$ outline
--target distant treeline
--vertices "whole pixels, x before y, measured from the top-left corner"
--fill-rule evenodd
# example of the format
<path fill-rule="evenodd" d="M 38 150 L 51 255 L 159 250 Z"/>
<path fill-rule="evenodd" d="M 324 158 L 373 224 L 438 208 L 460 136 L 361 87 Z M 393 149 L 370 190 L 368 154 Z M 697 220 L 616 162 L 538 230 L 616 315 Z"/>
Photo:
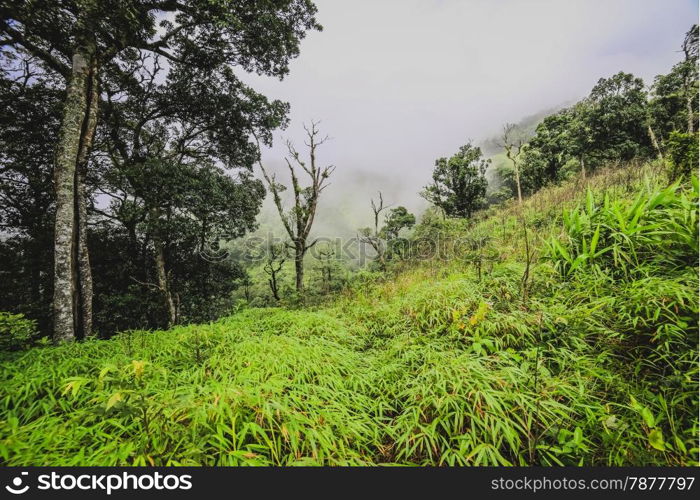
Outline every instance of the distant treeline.
<path fill-rule="evenodd" d="M 686 34 L 681 46 L 684 57 L 666 74 L 657 76 L 648 89 L 642 80 L 629 73 L 620 72 L 608 78 L 601 78 L 586 98 L 568 107 L 544 116 L 534 115 L 523 120 L 520 125 L 506 124 L 500 137 L 490 139 L 481 145 L 484 150 L 469 143 L 453 156 L 436 160 L 432 183 L 422 194 L 448 216 L 469 217 L 478 209 L 510 199 L 531 195 L 543 187 L 577 175 L 584 177 L 605 164 L 621 164 L 635 159 L 644 160 L 656 158 L 671 165 L 673 176 L 688 174 L 698 166 L 698 26 L 694 25 Z M 491 187 L 486 181 L 486 171 L 490 161 L 481 159 L 483 151 L 490 156 L 499 155 L 499 162 L 491 179 Z"/>

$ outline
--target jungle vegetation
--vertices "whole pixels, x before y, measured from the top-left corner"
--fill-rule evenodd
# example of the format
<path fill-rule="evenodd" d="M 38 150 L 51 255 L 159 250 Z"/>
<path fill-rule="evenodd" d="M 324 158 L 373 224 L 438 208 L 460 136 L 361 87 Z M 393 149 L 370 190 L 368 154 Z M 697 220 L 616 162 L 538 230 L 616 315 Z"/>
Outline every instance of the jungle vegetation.
<path fill-rule="evenodd" d="M 313 236 L 319 202 L 335 168 L 325 155 L 318 121 L 306 124 L 307 143 L 287 146 L 287 177 L 276 176 L 262 161 L 260 151 L 288 121 L 289 103 L 269 99 L 243 83 L 232 68 L 284 78 L 306 32 L 321 29 L 310 0 L 234 2 L 77 0 L 69 2 L 0 2 L 0 378 L 0 464 L 7 465 L 698 465 L 698 27 L 693 25 L 682 40 L 680 61 L 649 84 L 624 71 L 600 79 L 585 99 L 541 117 L 529 127 L 507 124 L 488 147 L 501 148 L 500 157 L 485 158 L 482 147 L 468 140 L 453 155 L 436 159 L 431 181 L 420 193 L 432 206 L 418 215 L 380 193 L 357 193 L 369 225 L 357 229 L 357 243 L 368 248 L 367 261 L 358 264 L 336 245 Z M 243 237 L 258 228 L 259 210 L 269 193 L 285 231 L 257 257 L 245 251 Z"/>

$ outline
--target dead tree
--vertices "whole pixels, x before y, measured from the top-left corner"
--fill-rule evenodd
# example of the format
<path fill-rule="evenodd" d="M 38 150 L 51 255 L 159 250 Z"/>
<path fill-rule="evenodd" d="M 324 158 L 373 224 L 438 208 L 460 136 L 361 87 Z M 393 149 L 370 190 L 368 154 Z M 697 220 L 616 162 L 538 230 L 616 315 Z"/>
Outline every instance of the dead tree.
<path fill-rule="evenodd" d="M 652 127 L 650 117 L 647 120 L 647 131 L 652 144 L 657 153 L 658 158 L 663 164 L 664 158 L 663 153 L 656 135 Z"/>
<path fill-rule="evenodd" d="M 269 275 L 268 283 L 273 296 L 276 301 L 280 301 L 279 290 L 279 278 L 287 258 L 286 247 L 285 245 L 275 245 L 271 244 L 268 248 L 268 252 L 265 263 L 263 267 L 264 272 Z"/>
<path fill-rule="evenodd" d="M 304 286 L 304 257 L 306 253 L 317 241 L 309 242 L 309 236 L 315 217 L 319 198 L 321 193 L 328 185 L 328 179 L 334 170 L 334 166 L 319 167 L 317 163 L 317 148 L 328 140 L 328 136 L 319 139 L 318 122 L 311 122 L 311 127 L 303 126 L 307 136 L 305 143 L 309 150 L 309 161 L 304 161 L 290 141 L 286 143 L 289 154 L 285 159 L 290 173 L 294 200 L 294 206 L 286 212 L 280 194 L 287 188 L 276 181 L 275 174 L 268 173 L 259 159 L 259 164 L 266 182 L 273 195 L 274 202 L 286 231 L 291 241 L 289 245 L 294 251 L 296 282 L 296 289 L 299 294 L 303 294 Z M 307 174 L 311 182 L 308 186 L 302 187 L 299 180 L 297 168 Z"/>
<path fill-rule="evenodd" d="M 378 204 L 371 198 L 371 206 L 374 218 L 374 227 L 363 228 L 359 231 L 360 235 L 359 237 L 360 242 L 368 244 L 372 247 L 376 254 L 376 258 L 382 271 L 386 271 L 385 247 L 383 239 L 380 234 L 379 225 L 379 220 L 381 212 L 390 206 L 384 206 L 382 193 L 380 191 Z"/>
<path fill-rule="evenodd" d="M 504 149 L 506 153 L 506 157 L 512 162 L 513 166 L 519 204 L 522 204 L 522 194 L 520 178 L 520 158 L 523 148 L 523 140 L 517 130 L 516 125 L 507 123 L 503 128 L 503 134 L 501 140 L 501 145 Z"/>

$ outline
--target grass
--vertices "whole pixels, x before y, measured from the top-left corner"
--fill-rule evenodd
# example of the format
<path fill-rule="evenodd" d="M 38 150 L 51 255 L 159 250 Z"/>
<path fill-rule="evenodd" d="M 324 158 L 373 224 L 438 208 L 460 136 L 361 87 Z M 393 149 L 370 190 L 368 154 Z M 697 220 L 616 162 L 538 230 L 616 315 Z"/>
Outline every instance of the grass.
<path fill-rule="evenodd" d="M 605 172 L 588 181 L 589 190 L 572 183 L 543 190 L 528 200 L 522 210 L 512 206 L 486 212 L 474 226 L 461 221 L 424 221 L 417 235 L 441 231 L 444 243 L 478 238 L 479 245 L 445 246 L 442 259 L 402 262 L 393 275 L 360 280 L 326 305 L 306 309 L 250 308 L 208 325 L 191 325 L 160 332 L 128 331 L 109 341 L 92 341 L 7 354 L 0 365 L 0 461 L 5 465 L 360 465 L 383 464 L 460 465 L 696 465 L 698 453 L 697 288 L 697 183 L 667 184 L 662 173 L 649 167 Z M 525 275 L 524 230 L 532 244 L 531 270 Z"/>

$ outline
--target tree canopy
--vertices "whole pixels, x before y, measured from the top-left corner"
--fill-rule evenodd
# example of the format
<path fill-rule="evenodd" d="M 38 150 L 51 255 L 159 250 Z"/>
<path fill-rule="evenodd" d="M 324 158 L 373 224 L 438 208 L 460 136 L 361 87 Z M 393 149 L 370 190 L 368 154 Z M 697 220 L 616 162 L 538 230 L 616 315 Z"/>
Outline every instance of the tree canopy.
<path fill-rule="evenodd" d="M 447 216 L 462 217 L 470 218 L 473 213 L 484 205 L 487 183 L 485 173 L 490 160 L 483 159 L 480 147 L 467 143 L 454 155 L 448 158 L 443 157 L 436 160 L 432 176 L 433 183 L 425 187 L 421 195 L 427 200 L 443 210 Z"/>

